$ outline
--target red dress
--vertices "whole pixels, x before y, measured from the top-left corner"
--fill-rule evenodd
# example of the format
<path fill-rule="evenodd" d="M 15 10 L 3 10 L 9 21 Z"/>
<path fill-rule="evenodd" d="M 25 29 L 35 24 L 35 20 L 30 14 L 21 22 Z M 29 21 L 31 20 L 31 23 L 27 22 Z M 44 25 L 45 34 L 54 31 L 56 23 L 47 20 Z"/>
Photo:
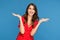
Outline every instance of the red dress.
<path fill-rule="evenodd" d="M 22 21 L 24 26 L 25 32 L 26 33 L 22 34 L 19 32 L 17 37 L 16 40 L 34 40 L 34 37 L 30 35 L 31 30 L 33 29 L 32 24 L 29 28 L 27 22 L 25 25 L 24 23 L 24 19 L 25 21 L 24 17 L 22 17 Z M 34 24 L 34 29 L 38 23 L 38 21 L 35 21 Z M 19 29 L 20 25 L 20 23 L 18 26 Z"/>

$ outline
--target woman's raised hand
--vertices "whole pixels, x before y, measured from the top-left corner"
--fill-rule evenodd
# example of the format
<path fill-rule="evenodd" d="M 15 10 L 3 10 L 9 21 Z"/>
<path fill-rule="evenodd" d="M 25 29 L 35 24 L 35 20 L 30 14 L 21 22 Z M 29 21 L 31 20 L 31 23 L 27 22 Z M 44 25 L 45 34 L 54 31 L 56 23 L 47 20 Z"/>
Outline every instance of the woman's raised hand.
<path fill-rule="evenodd" d="M 13 16 L 17 16 L 19 14 L 12 13 Z"/>
<path fill-rule="evenodd" d="M 18 14 L 14 13 L 12 13 L 12 15 L 17 17 L 20 18 L 22 17 Z"/>
<path fill-rule="evenodd" d="M 12 15 L 18 17 L 20 21 L 21 23 L 22 21 L 22 17 L 18 14 L 12 13 Z"/>
<path fill-rule="evenodd" d="M 45 22 L 49 20 L 49 18 L 41 18 L 43 19 L 39 20 L 41 22 Z"/>

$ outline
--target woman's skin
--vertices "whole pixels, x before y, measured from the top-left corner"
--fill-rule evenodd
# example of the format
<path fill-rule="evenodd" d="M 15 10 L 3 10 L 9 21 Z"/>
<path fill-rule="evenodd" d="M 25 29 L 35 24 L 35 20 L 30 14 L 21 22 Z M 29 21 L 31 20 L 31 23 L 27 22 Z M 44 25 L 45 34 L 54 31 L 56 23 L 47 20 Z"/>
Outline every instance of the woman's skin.
<path fill-rule="evenodd" d="M 34 7 L 35 6 L 31 5 L 30 6 L 28 9 L 28 22 L 27 20 L 28 27 L 31 27 L 31 22 L 32 24 L 31 19 L 32 21 L 32 16 L 33 16 L 35 12 Z M 35 36 L 34 35 L 36 32 L 40 24 L 49 20 L 48 18 L 42 18 L 42 20 L 41 18 L 35 28 L 33 28 L 30 34 L 31 36 Z M 24 28 L 22 21 L 21 16 L 18 14 L 13 13 L 12 15 L 18 17 L 20 21 L 20 30 L 21 34 L 24 34 L 25 31 Z"/>

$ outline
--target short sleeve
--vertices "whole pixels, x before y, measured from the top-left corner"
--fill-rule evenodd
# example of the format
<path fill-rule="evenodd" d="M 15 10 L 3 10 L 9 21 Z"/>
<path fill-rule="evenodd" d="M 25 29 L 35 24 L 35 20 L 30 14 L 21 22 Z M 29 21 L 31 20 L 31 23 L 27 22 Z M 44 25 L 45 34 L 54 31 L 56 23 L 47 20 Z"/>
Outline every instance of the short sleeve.
<path fill-rule="evenodd" d="M 34 24 L 34 28 L 37 26 L 38 22 L 38 20 L 35 20 Z"/>
<path fill-rule="evenodd" d="M 23 16 L 22 17 L 22 21 L 24 25 L 24 20 L 25 20 Z M 18 27 L 19 29 L 20 26 L 20 22 L 19 20 Z"/>

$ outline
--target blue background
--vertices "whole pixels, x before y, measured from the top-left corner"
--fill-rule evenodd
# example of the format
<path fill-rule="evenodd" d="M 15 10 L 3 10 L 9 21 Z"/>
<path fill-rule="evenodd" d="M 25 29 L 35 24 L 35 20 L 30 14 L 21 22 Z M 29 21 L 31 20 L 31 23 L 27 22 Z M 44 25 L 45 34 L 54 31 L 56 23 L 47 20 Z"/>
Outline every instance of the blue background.
<path fill-rule="evenodd" d="M 32 3 L 36 4 L 38 10 L 38 14 L 40 18 L 49 18 L 51 19 L 47 22 L 42 23 L 39 27 L 35 35 L 34 34 L 34 39 L 37 40 L 60 40 L 60 24 L 59 26 L 60 20 L 60 0 L 0 0 L 0 40 L 16 40 L 16 36 L 17 36 L 19 31 L 18 27 L 19 19 L 18 18 L 13 16 L 12 14 L 13 12 L 18 14 L 23 15 L 25 12 L 27 5 L 32 2 Z"/>

